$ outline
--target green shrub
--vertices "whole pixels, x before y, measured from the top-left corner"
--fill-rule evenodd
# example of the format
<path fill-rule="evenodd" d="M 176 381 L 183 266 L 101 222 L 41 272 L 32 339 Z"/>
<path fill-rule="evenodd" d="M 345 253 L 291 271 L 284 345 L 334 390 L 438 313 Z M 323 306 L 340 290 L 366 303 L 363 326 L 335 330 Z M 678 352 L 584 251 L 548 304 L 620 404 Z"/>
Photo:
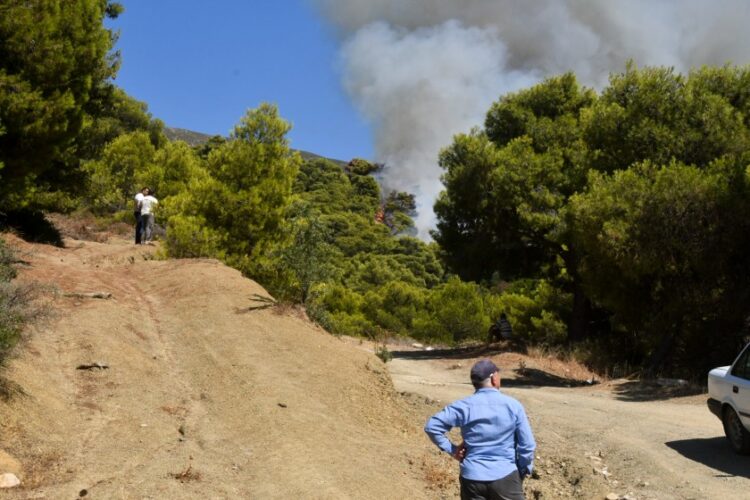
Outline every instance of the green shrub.
<path fill-rule="evenodd" d="M 223 259 L 224 255 L 222 251 L 223 243 L 222 234 L 216 231 L 200 216 L 176 215 L 169 219 L 169 225 L 166 238 L 167 248 L 171 257 L 180 258 L 211 257 Z"/>
<path fill-rule="evenodd" d="M 378 170 L 380 167 L 379 165 L 371 163 L 363 159 L 355 158 L 349 162 L 349 163 L 346 167 L 347 171 L 355 175 L 363 176 L 368 175 Z"/>
<path fill-rule="evenodd" d="M 426 298 L 429 292 L 422 288 L 399 281 L 391 281 L 366 293 L 363 308 L 366 315 L 369 319 L 385 330 L 402 335 L 409 335 L 413 327 L 413 323 L 419 311 L 425 307 Z"/>
<path fill-rule="evenodd" d="M 18 341 L 24 325 L 43 312 L 42 308 L 33 306 L 32 302 L 37 294 L 39 287 L 34 284 L 18 284 L 11 281 L 17 276 L 12 264 L 16 260 L 13 253 L 0 239 L 0 364 L 2 364 Z"/>
<path fill-rule="evenodd" d="M 534 282 L 524 280 L 517 284 L 511 284 L 505 292 L 499 295 L 492 294 L 485 297 L 485 305 L 492 319 L 496 320 L 502 312 L 506 314 L 516 337 L 534 343 L 559 344 L 567 341 L 567 325 L 563 318 L 569 313 L 572 303 L 572 296 L 549 283 L 545 280 L 538 280 Z"/>
<path fill-rule="evenodd" d="M 472 339 L 477 340 L 484 339 L 490 324 L 490 319 L 485 309 L 479 285 L 463 282 L 458 277 L 452 277 L 445 283 L 437 287 L 430 292 L 425 308 L 418 312 L 413 322 L 413 329 L 416 337 L 424 340 L 439 341 L 450 343 L 454 343 Z"/>
<path fill-rule="evenodd" d="M 381 359 L 385 363 L 387 363 L 393 359 L 393 355 L 391 351 L 389 351 L 386 345 L 382 344 L 377 347 L 375 351 L 376 356 Z"/>

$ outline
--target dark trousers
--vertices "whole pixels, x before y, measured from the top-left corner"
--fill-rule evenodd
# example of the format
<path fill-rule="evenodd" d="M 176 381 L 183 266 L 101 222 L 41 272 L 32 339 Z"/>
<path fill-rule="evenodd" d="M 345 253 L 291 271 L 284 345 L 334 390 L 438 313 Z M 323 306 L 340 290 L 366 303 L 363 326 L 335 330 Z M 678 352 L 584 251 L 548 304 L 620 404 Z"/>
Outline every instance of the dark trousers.
<path fill-rule="evenodd" d="M 136 220 L 135 231 L 135 243 L 137 244 L 141 244 L 142 220 L 140 211 L 134 211 L 134 216 Z"/>
<path fill-rule="evenodd" d="M 143 243 L 149 243 L 152 239 L 154 224 L 154 213 L 147 213 L 145 214 L 141 214 L 141 228 L 142 226 L 141 241 Z"/>
<path fill-rule="evenodd" d="M 521 478 L 517 470 L 505 477 L 495 481 L 479 481 L 471 480 L 460 477 L 461 500 L 524 500 L 524 496 Z"/>

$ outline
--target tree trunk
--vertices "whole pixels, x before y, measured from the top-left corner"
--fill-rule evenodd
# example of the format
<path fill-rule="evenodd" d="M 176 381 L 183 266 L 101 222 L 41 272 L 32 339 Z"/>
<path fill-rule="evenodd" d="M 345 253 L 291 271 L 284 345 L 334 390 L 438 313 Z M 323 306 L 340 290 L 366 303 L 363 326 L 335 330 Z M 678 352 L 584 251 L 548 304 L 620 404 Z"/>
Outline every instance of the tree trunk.
<path fill-rule="evenodd" d="M 675 346 L 676 334 L 677 333 L 673 332 L 662 337 L 658 347 L 652 354 L 648 362 L 647 373 L 650 376 L 656 375 L 660 369 L 664 367 L 666 363 L 671 356 Z"/>
<path fill-rule="evenodd" d="M 577 342 L 590 337 L 589 324 L 591 317 L 591 304 L 584 292 L 577 271 L 578 260 L 573 250 L 561 253 L 567 270 L 572 279 L 573 295 L 573 303 L 572 312 L 568 328 L 568 342 Z"/>
<path fill-rule="evenodd" d="M 572 313 L 569 326 L 568 339 L 571 342 L 578 342 L 590 336 L 589 327 L 589 323 L 591 308 L 590 303 L 579 284 L 574 281 L 573 300 L 573 304 Z"/>

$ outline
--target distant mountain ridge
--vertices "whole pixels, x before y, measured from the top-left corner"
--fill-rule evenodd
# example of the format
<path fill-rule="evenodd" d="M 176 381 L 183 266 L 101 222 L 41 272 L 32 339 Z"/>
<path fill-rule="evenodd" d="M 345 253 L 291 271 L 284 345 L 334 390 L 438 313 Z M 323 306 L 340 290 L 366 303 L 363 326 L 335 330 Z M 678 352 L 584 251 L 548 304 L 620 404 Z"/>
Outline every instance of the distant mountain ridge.
<path fill-rule="evenodd" d="M 164 132 L 168 139 L 172 141 L 180 140 L 185 142 L 191 146 L 198 146 L 207 142 L 213 136 L 208 134 L 193 131 L 185 129 L 165 126 L 164 128 Z"/>
<path fill-rule="evenodd" d="M 165 126 L 164 128 L 164 132 L 167 138 L 172 141 L 179 140 L 183 141 L 192 146 L 198 146 L 207 142 L 213 135 L 203 133 L 181 128 Z M 348 162 L 342 160 L 330 158 L 306 151 L 301 150 L 297 150 L 304 160 L 310 160 L 322 158 L 332 162 L 341 166 L 345 166 Z"/>

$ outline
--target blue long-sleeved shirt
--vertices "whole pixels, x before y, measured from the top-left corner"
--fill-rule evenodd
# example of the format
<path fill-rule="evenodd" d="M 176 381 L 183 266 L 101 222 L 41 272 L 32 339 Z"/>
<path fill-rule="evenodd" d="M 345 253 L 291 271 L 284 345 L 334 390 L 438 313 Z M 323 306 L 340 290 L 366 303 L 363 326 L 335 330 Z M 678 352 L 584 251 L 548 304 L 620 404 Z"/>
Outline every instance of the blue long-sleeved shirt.
<path fill-rule="evenodd" d="M 536 445 L 524 408 L 518 401 L 493 388 L 480 388 L 473 395 L 449 405 L 429 419 L 424 429 L 432 441 L 443 451 L 453 454 L 457 446 L 451 443 L 445 435 L 454 427 L 459 427 L 466 447 L 465 457 L 461 464 L 461 477 L 471 480 L 484 481 L 494 481 L 505 477 L 517 469 L 522 476 L 531 473 L 533 465 L 533 455 Z"/>

